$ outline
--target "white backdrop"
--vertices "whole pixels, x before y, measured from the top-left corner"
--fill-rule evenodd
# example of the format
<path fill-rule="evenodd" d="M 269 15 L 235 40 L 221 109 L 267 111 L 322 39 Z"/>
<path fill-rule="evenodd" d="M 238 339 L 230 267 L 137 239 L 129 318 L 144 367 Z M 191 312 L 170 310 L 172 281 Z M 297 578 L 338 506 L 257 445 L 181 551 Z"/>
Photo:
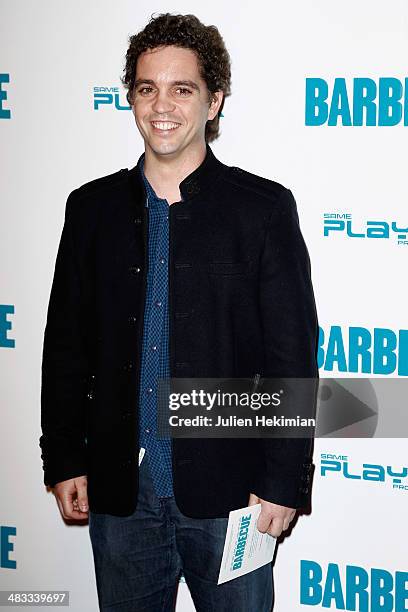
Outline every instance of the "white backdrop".
<path fill-rule="evenodd" d="M 354 79 L 368 78 L 378 86 L 381 78 L 395 78 L 405 87 L 407 72 L 408 3 L 404 0 L 331 3 L 321 0 L 304 3 L 300 0 L 222 3 L 218 0 L 175 2 L 89 0 L 85 3 L 56 0 L 1 2 L 0 40 L 1 246 L 0 329 L 1 412 L 0 589 L 70 590 L 72 612 L 98 610 L 91 546 L 87 527 L 65 525 L 52 494 L 45 490 L 38 441 L 40 434 L 40 376 L 42 341 L 50 288 L 67 195 L 82 183 L 135 164 L 144 147 L 130 112 L 105 103 L 94 110 L 94 87 L 118 88 L 120 105 L 127 105 L 120 82 L 128 36 L 144 26 L 153 12 L 194 13 L 206 24 L 217 24 L 232 57 L 232 94 L 225 103 L 221 138 L 211 146 L 220 160 L 285 184 L 296 196 L 302 231 L 309 249 L 324 355 L 333 329 L 343 340 L 347 361 L 339 368 L 321 359 L 319 376 L 408 376 L 407 285 L 407 236 L 367 237 L 368 220 L 407 228 L 406 129 L 403 118 L 395 126 L 369 125 L 305 125 L 306 78 L 320 78 L 327 83 L 330 96 L 336 79 L 344 78 L 351 107 Z M 314 594 L 316 609 L 408 610 L 407 510 L 408 504 L 407 477 L 398 489 L 389 477 L 379 481 L 345 477 L 343 472 L 321 473 L 323 453 L 347 456 L 350 472 L 362 476 L 364 462 L 399 469 L 408 465 L 406 439 L 326 439 L 316 441 L 315 454 L 316 471 L 312 514 L 300 517 L 291 533 L 279 547 L 275 565 L 275 612 L 289 612 L 309 609 Z M 387 330 L 396 340 L 394 368 L 375 371 L 373 346 L 369 365 L 360 362 L 354 372 L 349 364 L 355 350 L 348 342 L 349 328 L 359 328 L 372 341 L 378 330 Z M 347 566 L 356 566 L 369 582 L 356 607 L 352 607 L 352 588 L 347 581 Z M 301 572 L 302 560 L 323 571 L 321 584 L 326 600 L 307 589 L 307 571 Z M 349 229 L 324 235 L 324 214 L 351 215 Z M 180 586 L 177 612 L 194 611 L 185 583 Z M 384 402 L 378 409 L 385 413 L 388 406 Z M 405 113 L 408 123 L 408 91 Z"/>

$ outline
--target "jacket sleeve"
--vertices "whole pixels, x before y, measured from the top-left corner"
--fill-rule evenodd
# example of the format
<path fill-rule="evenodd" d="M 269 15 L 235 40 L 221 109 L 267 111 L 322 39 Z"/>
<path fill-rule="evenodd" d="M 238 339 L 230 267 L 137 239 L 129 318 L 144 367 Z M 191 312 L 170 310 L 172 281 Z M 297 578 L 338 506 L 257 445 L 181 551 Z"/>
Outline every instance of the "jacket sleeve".
<path fill-rule="evenodd" d="M 316 399 L 319 373 L 317 364 L 318 324 L 311 274 L 309 254 L 300 229 L 296 203 L 290 190 L 284 189 L 268 221 L 260 269 L 260 305 L 263 330 L 265 362 L 264 376 L 270 378 L 311 378 L 309 388 L 315 389 L 312 405 L 307 407 L 309 417 L 316 415 Z M 263 468 L 257 478 L 254 493 L 262 499 L 293 508 L 308 506 L 310 501 L 311 483 L 315 466 L 312 459 L 313 451 L 313 432 L 306 438 L 262 438 L 260 442 Z"/>
<path fill-rule="evenodd" d="M 73 217 L 77 201 L 75 189 L 68 197 L 65 212 L 65 219 L 57 255 L 48 308 L 43 347 L 41 390 L 41 424 L 42 434 L 39 440 L 42 453 L 44 476 L 44 484 L 52 487 L 58 482 L 86 474 L 86 434 L 85 393 L 88 367 L 81 326 L 81 290 L 73 240 Z"/>

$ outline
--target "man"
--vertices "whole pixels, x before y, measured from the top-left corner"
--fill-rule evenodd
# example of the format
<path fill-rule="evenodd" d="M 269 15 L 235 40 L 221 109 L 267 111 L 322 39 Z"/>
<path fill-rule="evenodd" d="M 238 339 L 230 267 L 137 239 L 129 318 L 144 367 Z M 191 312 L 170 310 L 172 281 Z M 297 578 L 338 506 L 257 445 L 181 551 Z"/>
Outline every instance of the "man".
<path fill-rule="evenodd" d="M 145 149 L 136 166 L 90 182 L 69 194 L 50 298 L 44 341 L 42 387 L 42 437 L 45 484 L 53 487 L 63 518 L 89 520 L 100 609 L 153 611 L 172 610 L 179 575 L 182 570 L 198 611 L 270 612 L 273 596 L 271 565 L 217 586 L 229 511 L 261 502 L 258 530 L 277 536 L 288 529 L 297 509 L 308 505 L 312 468 L 312 439 L 160 439 L 157 435 L 157 385 L 161 377 L 316 377 L 317 319 L 307 250 L 300 230 L 295 201 L 290 191 L 278 183 L 221 163 L 207 144 L 218 136 L 218 121 L 226 97 L 230 94 L 230 59 L 217 28 L 203 25 L 195 16 L 163 14 L 151 20 L 143 31 L 130 38 L 123 81 Z"/>

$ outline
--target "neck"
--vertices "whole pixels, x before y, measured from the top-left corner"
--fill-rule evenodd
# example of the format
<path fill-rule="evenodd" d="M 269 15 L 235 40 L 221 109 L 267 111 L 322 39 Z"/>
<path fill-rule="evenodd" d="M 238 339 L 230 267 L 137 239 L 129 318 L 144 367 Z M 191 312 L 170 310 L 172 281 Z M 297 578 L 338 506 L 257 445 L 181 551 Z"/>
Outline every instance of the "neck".
<path fill-rule="evenodd" d="M 146 177 L 156 193 L 159 197 L 167 199 L 170 203 L 181 200 L 181 196 L 179 188 L 180 183 L 196 169 L 199 167 L 204 160 L 206 155 L 206 144 L 204 140 L 200 145 L 193 148 L 187 148 L 176 155 L 161 155 L 154 152 L 150 147 L 146 146 L 145 150 L 144 167 L 144 172 Z"/>

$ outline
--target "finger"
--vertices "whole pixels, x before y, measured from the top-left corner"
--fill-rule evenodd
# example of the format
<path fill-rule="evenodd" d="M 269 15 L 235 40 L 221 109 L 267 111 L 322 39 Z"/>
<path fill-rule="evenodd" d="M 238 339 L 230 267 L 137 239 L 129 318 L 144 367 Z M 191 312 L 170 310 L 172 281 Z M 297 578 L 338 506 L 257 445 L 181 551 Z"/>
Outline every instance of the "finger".
<path fill-rule="evenodd" d="M 83 520 L 87 518 L 88 518 L 88 512 L 83 512 L 79 510 L 77 510 L 73 508 L 72 510 L 67 512 L 64 509 L 63 513 L 63 517 L 66 519 L 73 520 Z"/>
<path fill-rule="evenodd" d="M 82 519 L 87 517 L 87 513 L 79 511 L 74 508 L 74 499 L 73 497 L 76 492 L 68 491 L 60 495 L 60 500 L 62 505 L 63 513 L 64 518 L 69 519 Z"/>
<path fill-rule="evenodd" d="M 262 533 L 266 533 L 271 523 L 271 516 L 266 514 L 265 512 L 261 511 L 261 512 L 258 518 L 257 525 L 258 530 Z"/>
<path fill-rule="evenodd" d="M 281 534 L 283 529 L 283 519 L 279 517 L 277 517 L 273 519 L 271 524 L 269 528 L 268 529 L 268 533 L 273 536 L 278 538 Z"/>
<path fill-rule="evenodd" d="M 78 520 L 82 520 L 87 518 L 88 516 L 88 512 L 80 511 L 74 509 L 71 513 L 71 515 L 67 518 Z"/>
<path fill-rule="evenodd" d="M 74 508 L 73 513 L 72 511 L 69 515 L 65 512 L 63 504 L 59 497 L 56 497 L 59 509 L 61 514 L 64 519 L 82 519 L 86 518 L 86 514 L 85 516 L 83 512 L 80 512 Z"/>
<path fill-rule="evenodd" d="M 60 501 L 59 497 L 57 496 L 56 495 L 56 499 L 61 515 L 64 516 L 64 514 L 62 504 Z"/>
<path fill-rule="evenodd" d="M 285 518 L 284 521 L 283 530 L 287 530 L 289 528 L 290 524 L 295 517 L 296 513 L 296 510 L 292 510 Z"/>
<path fill-rule="evenodd" d="M 88 502 L 87 489 L 87 485 L 86 480 L 82 479 L 76 484 L 77 490 L 77 506 L 79 506 L 79 510 L 85 513 L 88 511 Z"/>
<path fill-rule="evenodd" d="M 256 504 L 260 503 L 259 501 L 259 497 L 252 493 L 251 492 L 249 499 L 248 506 L 256 505 Z"/>

